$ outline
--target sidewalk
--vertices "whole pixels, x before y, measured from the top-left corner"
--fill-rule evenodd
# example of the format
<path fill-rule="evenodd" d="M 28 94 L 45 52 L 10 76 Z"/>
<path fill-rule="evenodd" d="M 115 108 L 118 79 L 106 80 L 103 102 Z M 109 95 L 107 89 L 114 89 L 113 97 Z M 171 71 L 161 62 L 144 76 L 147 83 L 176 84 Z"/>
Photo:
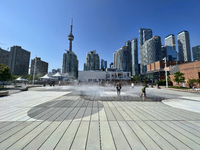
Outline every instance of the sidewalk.
<path fill-rule="evenodd" d="M 194 93 L 200 93 L 200 89 L 195 90 L 193 89 L 181 89 L 171 88 L 167 88 L 164 86 L 158 86 L 162 89 L 167 89 L 177 91 L 187 92 Z"/>
<path fill-rule="evenodd" d="M 86 150 L 95 149 L 112 150 L 117 149 L 121 150 L 128 149 L 164 149 L 168 150 L 179 149 L 200 149 L 200 139 L 199 141 L 200 130 L 199 113 L 189 111 L 172 107 L 161 102 L 153 102 L 109 101 L 93 101 L 91 96 L 90 100 L 83 99 L 78 95 L 76 93 L 63 91 L 44 91 L 28 91 L 1 98 L 0 113 L 0 150 L 8 149 L 11 150 L 22 149 L 33 150 L 37 149 L 46 150 L 57 149 L 55 150 L 70 149 Z"/>

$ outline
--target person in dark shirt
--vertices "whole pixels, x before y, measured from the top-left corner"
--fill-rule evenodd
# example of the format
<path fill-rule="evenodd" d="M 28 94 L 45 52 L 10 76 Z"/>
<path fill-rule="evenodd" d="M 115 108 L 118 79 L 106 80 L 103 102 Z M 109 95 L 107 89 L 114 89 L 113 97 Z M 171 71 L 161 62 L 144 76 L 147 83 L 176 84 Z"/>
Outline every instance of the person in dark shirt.
<path fill-rule="evenodd" d="M 117 92 L 118 97 L 120 94 L 121 86 L 119 82 L 118 82 L 116 86 Z"/>

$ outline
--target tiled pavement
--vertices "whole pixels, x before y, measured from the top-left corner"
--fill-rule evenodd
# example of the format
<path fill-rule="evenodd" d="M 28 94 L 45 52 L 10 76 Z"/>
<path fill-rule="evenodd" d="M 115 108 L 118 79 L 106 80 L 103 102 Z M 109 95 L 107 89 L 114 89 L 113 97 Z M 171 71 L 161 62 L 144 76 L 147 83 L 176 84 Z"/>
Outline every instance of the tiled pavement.
<path fill-rule="evenodd" d="M 117 149 L 121 150 L 132 149 L 150 149 L 154 150 L 159 149 L 164 149 L 168 150 L 177 149 L 183 150 L 190 149 L 200 150 L 200 114 L 176 108 L 166 105 L 161 102 L 148 102 L 114 101 L 98 101 L 86 100 L 75 94 L 66 94 L 66 92 L 45 92 L 41 98 L 42 93 L 30 91 L 30 92 L 16 94 L 12 97 L 0 99 L 0 149 L 11 149 L 15 150 L 20 149 L 25 149 L 29 150 L 34 149 L 44 149 L 48 150 L 55 149 L 78 149 L 76 150 L 85 149 L 101 149 L 110 150 Z"/>

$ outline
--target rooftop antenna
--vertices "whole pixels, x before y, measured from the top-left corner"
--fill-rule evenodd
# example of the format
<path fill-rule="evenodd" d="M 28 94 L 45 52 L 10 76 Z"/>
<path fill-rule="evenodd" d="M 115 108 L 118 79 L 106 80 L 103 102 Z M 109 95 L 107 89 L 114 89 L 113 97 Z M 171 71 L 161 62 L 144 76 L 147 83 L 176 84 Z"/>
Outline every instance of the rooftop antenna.
<path fill-rule="evenodd" d="M 70 33 L 72 33 L 73 20 L 73 13 L 71 16 L 71 28 Z"/>

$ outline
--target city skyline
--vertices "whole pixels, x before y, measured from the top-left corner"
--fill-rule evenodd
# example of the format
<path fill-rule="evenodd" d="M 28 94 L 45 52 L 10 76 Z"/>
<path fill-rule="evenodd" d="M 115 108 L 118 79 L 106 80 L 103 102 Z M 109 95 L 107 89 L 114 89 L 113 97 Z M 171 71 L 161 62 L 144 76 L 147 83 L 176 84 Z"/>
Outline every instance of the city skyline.
<path fill-rule="evenodd" d="M 200 31 L 198 27 L 200 24 L 199 20 L 194 17 L 199 15 L 198 7 L 200 2 L 196 1 L 192 1 L 179 2 L 181 0 L 161 2 L 155 0 L 153 4 L 148 1 L 135 2 L 129 1 L 129 3 L 122 1 L 115 2 L 113 1 L 107 1 L 95 2 L 88 0 L 84 2 L 80 1 L 72 2 L 61 1 L 57 2 L 55 1 L 43 2 L 31 0 L 27 2 L 18 1 L 0 2 L 2 8 L 0 11 L 0 17 L 4 20 L 0 26 L 2 33 L 0 36 L 0 47 L 6 50 L 14 45 L 18 45 L 31 52 L 31 59 L 34 59 L 36 55 L 49 63 L 49 71 L 58 68 L 62 68 L 62 58 L 64 49 L 68 48 L 68 35 L 70 31 L 70 22 L 71 14 L 73 14 L 74 22 L 73 33 L 76 38 L 73 42 L 73 50 L 77 55 L 79 62 L 79 70 L 83 70 L 83 66 L 86 58 L 86 54 L 90 51 L 97 50 L 100 58 L 105 60 L 110 64 L 113 60 L 113 53 L 123 45 L 125 41 L 135 38 L 139 38 L 139 28 L 147 28 L 153 30 L 153 36 L 160 36 L 162 44 L 163 46 L 165 37 L 173 33 L 175 37 L 176 50 L 178 51 L 177 34 L 186 29 L 190 35 L 190 50 L 194 47 L 200 44 Z M 138 42 L 138 51 L 140 51 L 139 44 Z M 140 56 L 138 56 L 139 60 L 140 63 Z"/>

